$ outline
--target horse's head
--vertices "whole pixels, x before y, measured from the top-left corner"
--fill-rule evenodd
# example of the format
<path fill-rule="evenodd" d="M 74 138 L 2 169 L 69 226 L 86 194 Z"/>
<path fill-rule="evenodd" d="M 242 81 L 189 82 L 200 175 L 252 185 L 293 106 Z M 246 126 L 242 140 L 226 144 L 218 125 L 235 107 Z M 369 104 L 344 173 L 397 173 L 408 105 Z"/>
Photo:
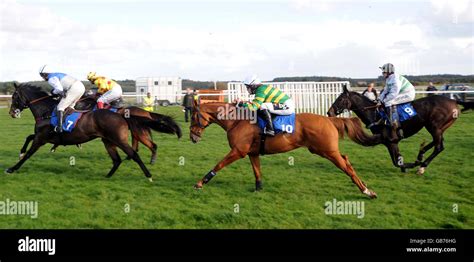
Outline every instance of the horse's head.
<path fill-rule="evenodd" d="M 14 83 L 15 90 L 12 96 L 12 102 L 10 107 L 9 114 L 14 118 L 18 118 L 21 116 L 21 112 L 26 108 L 28 108 L 28 100 L 24 95 L 22 92 L 21 88 L 16 84 L 18 83 Z"/>
<path fill-rule="evenodd" d="M 336 99 L 326 114 L 331 117 L 334 117 L 344 112 L 345 110 L 354 111 L 373 104 L 370 100 L 357 92 L 353 92 L 347 89 L 347 85 L 345 83 L 343 86 L 343 91 L 341 95 Z"/>
<path fill-rule="evenodd" d="M 205 106 L 201 105 L 198 100 L 194 99 L 193 104 L 191 119 L 190 132 L 190 138 L 193 143 L 196 143 L 200 141 L 202 134 L 204 131 L 204 129 L 212 123 L 212 116 L 205 110 Z"/>
<path fill-rule="evenodd" d="M 347 89 L 347 85 L 345 83 L 343 86 L 343 92 L 339 96 L 334 102 L 327 113 L 328 116 L 333 117 L 334 117 L 342 113 L 346 110 L 350 110 L 352 105 L 351 98 L 351 92 Z"/>

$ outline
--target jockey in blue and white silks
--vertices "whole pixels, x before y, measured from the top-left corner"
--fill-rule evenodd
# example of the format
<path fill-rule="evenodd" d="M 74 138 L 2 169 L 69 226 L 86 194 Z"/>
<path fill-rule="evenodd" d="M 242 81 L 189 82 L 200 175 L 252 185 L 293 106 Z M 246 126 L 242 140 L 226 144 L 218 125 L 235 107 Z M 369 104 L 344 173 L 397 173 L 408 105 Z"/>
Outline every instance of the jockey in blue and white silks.
<path fill-rule="evenodd" d="M 385 107 L 387 113 L 393 130 L 392 135 L 397 135 L 397 131 L 400 137 L 404 137 L 400 132 L 400 125 L 398 120 L 397 105 L 410 102 L 415 99 L 415 88 L 404 76 L 396 74 L 393 64 L 387 63 L 380 68 L 384 77 L 386 80 L 386 84 L 383 91 L 380 95 L 379 100 Z"/>
<path fill-rule="evenodd" d="M 63 73 L 55 72 L 51 70 L 44 65 L 40 70 L 40 76 L 46 81 L 47 81 L 52 88 L 52 93 L 60 96 L 61 100 L 57 106 L 58 118 L 58 126 L 56 129 L 57 132 L 62 132 L 62 125 L 64 114 L 65 109 L 69 107 L 74 108 L 75 104 L 81 97 L 85 91 L 85 87 L 82 82 L 71 76 Z"/>

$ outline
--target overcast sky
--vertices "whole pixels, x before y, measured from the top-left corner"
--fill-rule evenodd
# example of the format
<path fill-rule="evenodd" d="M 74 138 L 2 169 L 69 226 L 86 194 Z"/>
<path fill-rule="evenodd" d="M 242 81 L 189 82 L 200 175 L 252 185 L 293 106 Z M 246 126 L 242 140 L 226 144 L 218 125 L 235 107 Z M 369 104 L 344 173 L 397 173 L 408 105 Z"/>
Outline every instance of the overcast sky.
<path fill-rule="evenodd" d="M 196 80 L 242 80 L 247 74 L 256 74 L 266 81 L 281 76 L 305 76 L 316 75 L 350 77 L 377 77 L 380 73 L 379 66 L 387 62 L 393 62 L 399 73 L 412 75 L 445 73 L 462 74 L 474 74 L 474 13 L 473 0 L 380 1 L 295 0 L 239 1 L 126 1 L 121 0 L 41 1 L 26 1 L 0 0 L 0 81 L 15 81 L 40 80 L 38 70 L 43 63 L 84 80 L 88 71 L 93 71 L 117 79 L 133 79 L 144 76 L 176 76 Z"/>

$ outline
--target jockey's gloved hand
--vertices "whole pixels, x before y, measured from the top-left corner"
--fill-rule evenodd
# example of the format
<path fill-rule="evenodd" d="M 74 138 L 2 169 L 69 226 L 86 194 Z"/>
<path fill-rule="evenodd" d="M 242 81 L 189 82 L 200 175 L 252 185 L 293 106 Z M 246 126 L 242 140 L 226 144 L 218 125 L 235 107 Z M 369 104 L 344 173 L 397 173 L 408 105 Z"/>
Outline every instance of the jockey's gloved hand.
<path fill-rule="evenodd" d="M 381 101 L 378 99 L 377 99 L 373 102 L 375 102 L 377 106 L 382 106 L 382 101 Z"/>

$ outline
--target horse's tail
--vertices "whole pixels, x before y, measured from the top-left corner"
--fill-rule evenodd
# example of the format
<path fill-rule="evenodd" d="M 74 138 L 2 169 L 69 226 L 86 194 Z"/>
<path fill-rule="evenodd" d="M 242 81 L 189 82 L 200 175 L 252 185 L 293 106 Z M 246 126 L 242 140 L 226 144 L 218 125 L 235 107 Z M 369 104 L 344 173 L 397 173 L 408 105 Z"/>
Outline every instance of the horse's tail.
<path fill-rule="evenodd" d="M 382 141 L 379 135 L 369 135 L 364 131 L 359 119 L 355 117 L 347 118 L 343 118 L 329 117 L 328 119 L 332 122 L 337 129 L 339 133 L 339 137 L 343 139 L 345 132 L 350 139 L 358 144 L 365 146 L 374 146 L 380 144 Z"/>
<path fill-rule="evenodd" d="M 181 129 L 177 123 L 176 123 L 172 117 L 164 115 L 153 113 L 149 114 L 152 115 L 152 119 L 146 117 L 131 115 L 128 117 L 124 117 L 127 121 L 132 132 L 136 131 L 143 132 L 144 127 L 150 128 L 155 131 L 158 132 L 172 134 L 176 134 L 178 138 L 182 138 L 182 133 Z"/>

